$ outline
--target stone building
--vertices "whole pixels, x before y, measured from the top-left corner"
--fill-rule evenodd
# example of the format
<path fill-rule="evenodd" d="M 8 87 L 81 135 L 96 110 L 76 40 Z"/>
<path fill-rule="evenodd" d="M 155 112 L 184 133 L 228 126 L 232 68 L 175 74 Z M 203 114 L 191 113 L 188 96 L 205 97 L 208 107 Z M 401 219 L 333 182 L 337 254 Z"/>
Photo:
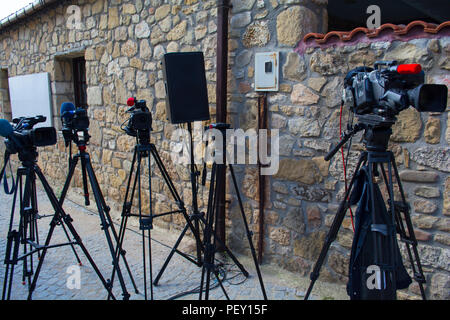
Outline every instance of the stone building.
<path fill-rule="evenodd" d="M 234 128 L 257 129 L 259 93 L 254 91 L 255 53 L 276 51 L 280 53 L 279 91 L 267 93 L 268 128 L 280 130 L 280 165 L 277 175 L 267 177 L 266 200 L 263 221 L 263 261 L 305 275 L 311 272 L 344 190 L 343 163 L 338 155 L 328 163 L 322 158 L 339 139 L 339 108 L 344 77 L 349 70 L 359 65 L 371 65 L 378 60 L 393 60 L 422 63 L 428 82 L 449 84 L 450 22 L 427 23 L 412 19 L 388 21 L 376 29 L 357 28 L 357 21 L 337 33 L 333 27 L 344 25 L 327 0 L 232 0 L 229 27 L 228 118 Z M 170 52 L 200 51 L 204 53 L 211 115 L 215 114 L 216 90 L 217 2 L 212 0 L 75 0 L 71 1 L 53 1 L 48 5 L 0 26 L 0 106 L 4 118 L 12 118 L 6 78 L 35 73 L 49 73 L 54 126 L 60 128 L 59 108 L 62 102 L 76 100 L 89 106 L 91 143 L 90 154 L 103 192 L 116 217 L 120 214 L 135 141 L 119 128 L 128 117 L 126 101 L 131 95 L 146 100 L 153 115 L 152 141 L 156 144 L 184 201 L 189 205 L 192 197 L 187 166 L 170 163 L 171 134 L 175 127 L 166 120 L 164 83 L 160 61 L 164 54 Z M 448 107 L 445 113 L 420 113 L 411 108 L 401 112 L 389 145 L 396 155 L 409 203 L 427 281 L 426 290 L 430 298 L 449 299 L 450 273 L 450 164 L 449 155 L 450 132 Z M 337 240 L 332 246 L 320 278 L 345 283 L 353 234 L 350 218 L 346 218 Z M 236 165 L 247 216 L 257 242 L 259 232 L 258 171 L 255 165 Z M 67 152 L 61 136 L 57 145 L 40 150 L 39 164 L 53 182 L 61 184 L 65 180 Z M 244 229 L 238 218 L 238 208 L 234 191 L 228 186 L 227 197 L 227 240 L 233 248 L 241 249 Z M 151 172 L 155 212 L 172 206 L 159 172 Z M 182 217 L 174 214 L 155 221 L 156 226 L 179 232 L 184 225 Z M 357 136 L 352 146 L 348 171 L 350 173 L 362 146 Z M 402 298 L 418 298 L 418 288 L 415 284 L 400 294 Z M 200 188 L 199 204 L 205 208 L 208 188 Z M 74 65 L 85 69 L 85 80 L 74 74 Z M 77 173 L 74 186 L 82 186 Z M 78 88 L 85 86 L 85 95 Z"/>

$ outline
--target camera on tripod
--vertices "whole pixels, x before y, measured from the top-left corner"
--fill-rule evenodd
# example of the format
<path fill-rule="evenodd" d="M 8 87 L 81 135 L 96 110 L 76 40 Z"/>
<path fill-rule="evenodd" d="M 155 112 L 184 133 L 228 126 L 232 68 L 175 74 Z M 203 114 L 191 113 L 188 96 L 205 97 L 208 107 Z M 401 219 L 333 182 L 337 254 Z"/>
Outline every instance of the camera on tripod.
<path fill-rule="evenodd" d="M 352 111 L 357 115 L 374 114 L 384 117 L 391 118 L 410 106 L 412 106 L 420 112 L 443 112 L 446 108 L 448 88 L 444 85 L 436 84 L 424 84 L 425 75 L 420 64 L 400 64 L 396 61 L 379 61 L 374 64 L 374 68 L 364 66 L 351 70 L 344 79 L 344 101 L 350 103 Z"/>
<path fill-rule="evenodd" d="M 0 134 L 6 138 L 5 143 L 7 151 L 11 154 L 19 153 L 37 147 L 48 146 L 56 144 L 56 130 L 52 127 L 48 127 L 32 128 L 38 123 L 46 121 L 46 117 L 41 115 L 33 117 L 22 117 L 13 119 L 14 127 L 6 120 L 1 119 L 0 128 Z"/>
<path fill-rule="evenodd" d="M 71 139 L 75 141 L 78 136 L 78 131 L 87 131 L 89 127 L 89 118 L 87 114 L 87 108 L 81 107 L 76 107 L 70 102 L 64 102 L 61 106 L 60 114 L 62 123 L 62 131 L 66 146 L 70 143 Z"/>
<path fill-rule="evenodd" d="M 128 135 L 136 137 L 138 132 L 145 134 L 151 132 L 152 120 L 152 116 L 149 110 L 146 105 L 146 100 L 138 100 L 132 97 L 127 100 L 127 104 L 130 108 L 126 111 L 131 114 L 127 126 L 123 129 Z"/>

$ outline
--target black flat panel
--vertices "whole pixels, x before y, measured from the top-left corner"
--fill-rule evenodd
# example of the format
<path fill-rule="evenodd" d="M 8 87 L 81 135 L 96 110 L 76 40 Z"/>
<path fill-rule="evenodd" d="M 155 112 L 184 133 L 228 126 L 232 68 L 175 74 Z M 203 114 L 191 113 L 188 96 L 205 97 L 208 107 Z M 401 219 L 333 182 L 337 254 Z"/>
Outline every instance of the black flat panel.
<path fill-rule="evenodd" d="M 169 53 L 164 55 L 163 60 L 163 66 L 164 80 L 166 88 L 166 112 L 168 120 L 173 124 L 197 121 L 210 120 L 207 89 L 204 64 L 203 52 L 187 52 L 185 53 Z"/>

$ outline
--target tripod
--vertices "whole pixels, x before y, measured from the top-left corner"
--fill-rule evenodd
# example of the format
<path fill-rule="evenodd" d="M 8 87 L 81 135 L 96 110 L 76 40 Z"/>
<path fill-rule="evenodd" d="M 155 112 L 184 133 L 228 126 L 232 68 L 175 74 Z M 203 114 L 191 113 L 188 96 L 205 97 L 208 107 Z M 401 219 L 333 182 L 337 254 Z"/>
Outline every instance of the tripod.
<path fill-rule="evenodd" d="M 148 247 L 149 263 L 150 295 L 151 300 L 153 300 L 152 254 L 151 249 L 151 230 L 153 227 L 153 219 L 159 217 L 171 214 L 182 213 L 187 221 L 189 221 L 184 204 L 179 195 L 160 157 L 154 144 L 150 143 L 149 130 L 137 130 L 135 135 L 137 142 L 134 151 L 122 212 L 122 218 L 119 232 L 118 243 L 115 254 L 116 258 L 122 249 L 127 223 L 129 217 L 139 217 L 140 231 L 142 231 L 142 250 L 144 278 L 144 293 L 146 301 L 148 297 L 147 290 L 147 276 L 146 253 L 146 246 Z M 151 194 L 151 156 L 155 160 L 156 164 L 160 171 L 167 186 L 179 209 L 163 213 L 153 214 Z M 142 211 L 141 174 L 143 169 L 142 161 L 147 158 L 147 166 L 149 174 L 149 181 L 148 185 L 149 191 L 149 215 L 144 215 Z M 131 212 L 133 205 L 133 200 L 137 191 L 138 203 L 137 208 L 138 214 Z M 134 178 L 133 185 L 131 186 L 133 174 L 134 172 Z M 113 271 L 112 280 L 114 279 L 115 268 Z M 146 236 L 148 241 L 145 241 Z"/>
<path fill-rule="evenodd" d="M 364 142 L 367 148 L 360 155 L 353 177 L 336 214 L 317 261 L 310 276 L 311 282 L 305 297 L 306 301 L 309 297 L 332 242 L 336 239 L 340 227 L 351 203 L 349 198 L 355 186 L 357 178 L 362 172 L 363 168 L 367 168 L 367 180 L 364 186 L 369 194 L 369 209 L 371 217 L 371 223 L 368 227 L 368 233 L 372 232 L 373 264 L 379 268 L 380 272 L 377 276 L 384 284 L 366 294 L 371 299 L 396 299 L 396 286 L 398 273 L 395 267 L 396 260 L 401 262 L 400 252 L 394 249 L 397 245 L 396 233 L 400 234 L 400 240 L 405 243 L 406 248 L 415 280 L 418 282 L 422 298 L 426 299 L 423 285 L 425 280 L 417 248 L 417 243 L 406 200 L 393 153 L 387 150 L 388 141 L 392 132 L 391 127 L 395 120 L 388 123 L 380 120 L 375 116 L 360 116 L 360 123 L 356 124 L 350 132 L 346 133 L 340 143 L 326 156 L 324 160 L 329 160 L 353 135 L 364 129 Z M 383 221 L 376 213 L 386 208 L 383 201 L 374 201 L 380 198 L 378 185 L 374 181 L 380 170 L 389 195 L 388 201 L 389 205 L 388 215 L 389 219 Z M 394 176 L 400 193 L 401 201 L 395 201 L 394 195 Z M 389 169 L 386 175 L 385 165 Z M 387 246 L 390 251 L 383 250 Z"/>
<path fill-rule="evenodd" d="M 112 263 L 117 272 L 122 291 L 123 299 L 128 300 L 130 296 L 127 290 L 125 283 L 119 264 L 119 258 L 121 256 L 130 278 L 136 293 L 139 293 L 137 288 L 125 255 L 127 253 L 123 250 L 120 251 L 120 256 L 116 258 L 114 246 L 118 239 L 117 233 L 114 227 L 113 221 L 109 213 L 110 209 L 106 204 L 91 163 L 89 153 L 85 151 L 90 137 L 87 130 L 82 130 L 82 135 L 81 140 L 76 129 L 66 141 L 66 146 L 70 145 L 69 171 L 59 201 L 60 205 L 62 206 L 79 160 L 81 163 L 81 167 L 85 206 L 90 204 L 89 198 L 88 183 L 89 181 L 97 207 L 101 223 L 101 228 L 104 232 L 111 255 L 113 259 Z M 72 159 L 71 144 L 71 139 L 75 142 L 79 151 Z M 113 242 L 109 229 L 110 229 L 115 242 Z M 66 131 L 65 139 L 68 136 Z"/>
<path fill-rule="evenodd" d="M 222 140 L 222 158 L 224 160 L 220 163 L 214 162 L 212 166 L 210 188 L 209 192 L 207 212 L 206 214 L 204 236 L 203 240 L 204 246 L 204 262 L 202 267 L 202 271 L 199 295 L 199 300 L 202 300 L 203 288 L 205 284 L 205 300 L 209 300 L 209 293 L 211 273 L 214 274 L 226 298 L 230 299 L 220 279 L 215 263 L 215 255 L 218 246 L 224 250 L 247 278 L 249 275 L 248 273 L 226 245 L 218 238 L 216 233 L 217 217 L 217 213 L 219 206 L 219 190 L 218 186 L 225 185 L 220 181 L 224 177 L 219 174 L 220 168 L 226 166 L 225 162 L 226 160 L 225 154 L 226 150 L 226 129 L 230 128 L 230 124 L 221 123 L 209 125 L 209 128 L 219 130 Z M 257 274 L 260 286 L 264 299 L 267 300 L 267 297 L 255 250 L 252 239 L 252 233 L 249 228 L 238 186 L 233 167 L 230 163 L 228 166 L 232 179 L 238 202 L 241 215 L 250 249 Z"/>
<path fill-rule="evenodd" d="M 18 156 L 23 165 L 17 169 L 17 184 L 14 192 L 5 258 L 6 268 L 2 299 L 10 299 L 14 272 L 14 266 L 23 259 L 24 277 L 28 278 L 29 290 L 28 299 L 31 299 L 48 249 L 69 245 L 79 245 L 101 282 L 108 292 L 112 294 L 109 284 L 106 282 L 82 241 L 76 230 L 72 224 L 72 219 L 63 209 L 41 170 L 37 164 L 37 154 L 35 146 L 20 151 Z M 36 220 L 38 217 L 38 212 L 36 192 L 36 177 L 41 181 L 47 196 L 55 212 L 51 221 L 49 230 L 44 245 L 40 245 L 38 241 Z M 57 225 L 61 225 L 69 241 L 66 243 L 50 245 L 51 238 Z M 20 211 L 19 227 L 18 230 L 13 230 L 15 206 L 18 191 L 19 189 Z M 39 262 L 36 268 L 33 279 L 33 261 L 32 257 L 36 252 L 39 257 Z M 23 254 L 19 256 L 19 245 L 23 243 Z M 67 229 L 73 237 L 74 241 L 70 241 L 69 235 Z M 31 270 L 28 270 L 28 258 L 29 256 Z M 25 180 L 25 184 L 23 187 L 23 180 Z M 80 261 L 77 255 L 76 256 L 79 263 Z M 30 251 L 27 251 L 28 244 Z"/>
<path fill-rule="evenodd" d="M 200 225 L 205 222 L 203 215 L 205 214 L 199 211 L 198 202 L 198 187 L 197 178 L 200 174 L 196 169 L 194 162 L 192 128 L 192 124 L 188 121 L 188 129 L 190 140 L 190 176 L 192 195 L 192 212 L 189 216 L 185 214 L 186 224 L 164 263 L 161 269 L 155 278 L 154 285 L 158 285 L 159 281 L 168 265 L 174 254 L 177 253 L 182 257 L 200 267 L 203 265 L 202 253 L 204 250 L 200 236 Z M 196 248 L 197 260 L 192 259 L 191 257 L 178 250 L 178 247 L 189 229 L 192 231 L 196 241 Z"/>

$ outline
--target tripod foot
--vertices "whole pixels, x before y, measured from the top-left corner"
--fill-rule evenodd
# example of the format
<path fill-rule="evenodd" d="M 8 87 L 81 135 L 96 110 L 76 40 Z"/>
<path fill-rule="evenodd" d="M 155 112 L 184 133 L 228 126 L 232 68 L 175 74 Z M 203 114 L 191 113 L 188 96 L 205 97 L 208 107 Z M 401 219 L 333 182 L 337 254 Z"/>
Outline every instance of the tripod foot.
<path fill-rule="evenodd" d="M 82 262 L 79 262 L 78 264 L 79 266 L 83 266 Z"/>
<path fill-rule="evenodd" d="M 26 281 L 22 281 L 22 285 L 26 285 Z"/>
<path fill-rule="evenodd" d="M 123 300 L 128 301 L 130 297 L 130 294 L 126 293 L 122 294 L 123 296 Z"/>

